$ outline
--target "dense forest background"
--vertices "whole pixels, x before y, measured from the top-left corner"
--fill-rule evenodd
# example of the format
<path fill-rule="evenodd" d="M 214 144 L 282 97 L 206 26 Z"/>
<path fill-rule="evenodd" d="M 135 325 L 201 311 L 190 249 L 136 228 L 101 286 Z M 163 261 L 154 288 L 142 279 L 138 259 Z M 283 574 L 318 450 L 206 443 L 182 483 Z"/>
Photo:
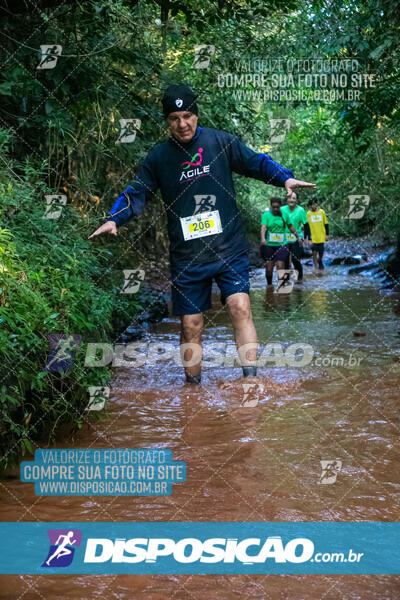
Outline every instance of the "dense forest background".
<path fill-rule="evenodd" d="M 122 271 L 129 261 L 132 269 L 146 258 L 158 263 L 153 251 L 168 252 L 161 198 L 150 203 L 142 219 L 129 224 L 118 238 L 89 242 L 88 235 L 98 227 L 150 148 L 167 136 L 160 100 L 167 84 L 185 81 L 199 93 L 199 124 L 236 133 L 254 150 L 266 152 L 300 178 L 317 183 L 318 192 L 331 223 L 333 236 L 372 236 L 395 243 L 400 237 L 400 218 L 398 196 L 399 156 L 400 14 L 397 3 L 386 0 L 305 1 L 207 0 L 203 2 L 104 0 L 77 2 L 1 0 L 0 147 L 0 305 L 1 402 L 0 427 L 5 449 L 4 465 L 22 451 L 31 450 L 33 441 L 53 434 L 59 424 L 72 421 L 80 426 L 87 420 L 87 386 L 107 384 L 109 368 L 85 369 L 85 343 L 112 340 L 116 330 L 153 302 L 145 294 L 121 297 Z M 332 65 L 341 61 L 356 61 L 359 74 L 373 74 L 373 85 L 360 83 L 360 98 L 338 97 L 329 102 L 296 100 L 264 101 L 253 81 L 241 82 L 240 93 L 225 83 L 227 73 L 246 74 L 255 70 L 245 66 L 256 59 L 273 62 L 324 60 Z M 235 175 L 238 199 L 247 230 L 252 237 L 258 234 L 260 213 L 274 189 Z M 57 374 L 43 371 L 51 333 L 79 334 L 84 342 L 75 352 L 74 368 Z M 363 219 L 348 219 L 349 195 L 369 195 L 370 203 Z M 47 194 L 63 194 L 68 199 L 58 219 L 44 218 Z M 42 44 L 63 47 L 53 69 L 39 68 Z M 133 143 L 119 143 L 120 119 L 141 120 Z M 272 118 L 291 123 L 279 142 L 273 140 Z M 305 82 L 295 88 L 309 90 Z"/>

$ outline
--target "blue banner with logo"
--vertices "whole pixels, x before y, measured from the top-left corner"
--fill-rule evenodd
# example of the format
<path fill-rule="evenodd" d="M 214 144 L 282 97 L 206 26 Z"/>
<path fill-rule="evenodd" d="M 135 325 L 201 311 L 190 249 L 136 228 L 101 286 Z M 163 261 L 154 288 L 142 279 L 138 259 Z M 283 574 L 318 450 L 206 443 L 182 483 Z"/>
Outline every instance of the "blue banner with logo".
<path fill-rule="evenodd" d="M 400 523 L 351 523 L 213 522 L 142 522 L 50 523 L 12 522 L 0 524 L 0 573 L 5 574 L 248 574 L 395 574 L 400 573 Z"/>

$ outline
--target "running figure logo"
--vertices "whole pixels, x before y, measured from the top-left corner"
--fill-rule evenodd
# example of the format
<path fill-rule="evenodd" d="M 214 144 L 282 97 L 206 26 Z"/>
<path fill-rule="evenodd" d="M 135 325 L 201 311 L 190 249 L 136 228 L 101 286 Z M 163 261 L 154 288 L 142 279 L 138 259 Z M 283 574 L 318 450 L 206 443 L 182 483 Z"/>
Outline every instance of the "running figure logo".
<path fill-rule="evenodd" d="M 204 69 L 208 67 L 210 63 L 211 58 L 215 53 L 215 45 L 198 45 L 194 47 L 194 60 L 192 68 L 197 69 Z"/>
<path fill-rule="evenodd" d="M 41 54 L 40 61 L 36 68 L 37 69 L 52 69 L 56 66 L 58 58 L 61 56 L 62 50 L 62 45 L 40 45 Z"/>
<path fill-rule="evenodd" d="M 48 567 L 52 568 L 57 567 L 68 567 L 72 562 L 75 551 L 75 547 L 80 547 L 82 535 L 81 530 L 55 529 L 47 531 L 50 542 L 50 548 L 47 556 L 41 567 Z"/>
<path fill-rule="evenodd" d="M 202 195 L 194 195 L 195 203 L 195 208 L 194 215 L 204 212 L 209 212 L 215 209 L 216 201 L 216 196 L 212 194 L 206 194 Z"/>
<path fill-rule="evenodd" d="M 67 195 L 45 195 L 46 203 L 46 210 L 42 218 L 51 219 L 58 219 L 61 215 L 63 208 L 67 203 Z"/>
<path fill-rule="evenodd" d="M 190 161 L 186 161 L 182 163 L 183 169 L 184 170 L 189 169 L 190 165 L 192 167 L 201 165 L 203 157 L 202 156 L 203 148 L 199 148 L 198 150 L 193 156 Z"/>
<path fill-rule="evenodd" d="M 100 386 L 89 386 L 88 391 L 89 389 L 90 398 L 89 403 L 86 409 L 88 411 L 99 411 L 103 409 L 108 398 L 110 394 L 110 387 Z"/>
<path fill-rule="evenodd" d="M 124 286 L 120 293 L 131 294 L 137 293 L 139 290 L 141 282 L 145 280 L 145 271 L 141 269 L 135 269 L 133 270 L 124 270 Z"/>
<path fill-rule="evenodd" d="M 275 293 L 281 294 L 285 294 L 289 293 L 293 290 L 294 282 L 297 281 L 298 275 L 298 271 L 291 269 L 277 269 L 278 279 L 278 285 L 275 291 Z"/>
<path fill-rule="evenodd" d="M 342 465 L 342 459 L 335 459 L 333 460 L 321 460 L 320 462 L 322 471 L 318 484 L 332 484 L 336 482 L 338 473 L 341 471 Z"/>
<path fill-rule="evenodd" d="M 369 206 L 370 201 L 370 197 L 367 195 L 349 195 L 349 208 L 348 212 L 344 218 L 347 219 L 360 219 L 364 216 L 366 208 Z"/>
<path fill-rule="evenodd" d="M 72 366 L 74 361 L 75 351 L 79 350 L 81 345 L 82 339 L 81 335 L 77 334 L 49 334 L 47 335 L 50 345 L 50 352 L 45 366 L 41 371 L 54 372 L 67 372 Z"/>
<path fill-rule="evenodd" d="M 243 392 L 243 399 L 241 403 L 240 407 L 253 407 L 257 406 L 260 399 L 260 395 L 264 392 L 264 384 L 249 383 L 251 384 L 242 384 Z"/>
<path fill-rule="evenodd" d="M 135 119 L 129 118 L 131 119 L 119 119 L 120 127 L 120 133 L 116 143 L 131 143 L 135 141 L 137 132 L 141 129 L 141 119 Z"/>

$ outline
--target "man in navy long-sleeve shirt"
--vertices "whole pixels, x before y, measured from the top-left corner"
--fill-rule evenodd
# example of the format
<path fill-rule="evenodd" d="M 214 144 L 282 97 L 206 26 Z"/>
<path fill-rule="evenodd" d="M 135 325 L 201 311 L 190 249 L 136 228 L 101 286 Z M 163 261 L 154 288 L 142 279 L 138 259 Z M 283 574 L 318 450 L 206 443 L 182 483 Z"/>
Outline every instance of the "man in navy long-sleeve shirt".
<path fill-rule="evenodd" d="M 292 172 L 272 160 L 268 155 L 254 152 L 233 135 L 227 132 L 198 126 L 196 95 L 184 84 L 167 87 L 163 100 L 163 108 L 171 133 L 170 138 L 150 151 L 130 185 L 115 202 L 106 221 L 91 237 L 105 233 L 117 234 L 117 228 L 143 212 L 147 200 L 160 188 L 167 217 L 171 265 L 173 314 L 181 316 L 181 344 L 185 344 L 183 355 L 187 382 L 199 384 L 201 376 L 201 336 L 203 325 L 203 313 L 211 307 L 211 281 L 216 281 L 221 291 L 221 302 L 227 304 L 235 332 L 235 339 L 245 376 L 256 375 L 257 339 L 249 302 L 249 278 L 248 245 L 237 206 L 232 177 L 232 171 L 280 187 L 285 187 L 289 197 L 297 187 L 315 187 L 315 185 L 295 179 Z"/>

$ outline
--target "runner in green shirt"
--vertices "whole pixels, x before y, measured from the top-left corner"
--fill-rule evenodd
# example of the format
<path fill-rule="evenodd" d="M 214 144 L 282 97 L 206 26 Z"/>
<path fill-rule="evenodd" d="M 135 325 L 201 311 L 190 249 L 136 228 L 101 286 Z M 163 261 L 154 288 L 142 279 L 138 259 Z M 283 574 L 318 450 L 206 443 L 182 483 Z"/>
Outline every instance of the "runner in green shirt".
<path fill-rule="evenodd" d="M 281 199 L 273 196 L 270 201 L 271 209 L 263 213 L 261 220 L 261 243 L 260 252 L 261 256 L 266 262 L 266 277 L 268 286 L 272 286 L 273 269 L 275 264 L 277 269 L 285 269 L 285 262 L 289 256 L 289 251 L 286 238 L 291 232 L 298 241 L 300 239 L 299 235 L 294 226 L 285 219 L 281 211 Z"/>
<path fill-rule="evenodd" d="M 294 192 L 287 201 L 287 205 L 282 206 L 281 211 L 283 216 L 286 221 L 294 226 L 294 227 L 302 241 L 304 237 L 304 225 L 308 223 L 306 210 L 297 204 L 296 194 Z M 290 253 L 290 259 L 292 262 L 294 267 L 298 272 L 298 278 L 297 283 L 303 283 L 303 268 L 301 263 L 301 259 L 304 255 L 302 243 L 298 242 L 296 238 L 292 233 L 288 233 L 286 237 Z"/>

